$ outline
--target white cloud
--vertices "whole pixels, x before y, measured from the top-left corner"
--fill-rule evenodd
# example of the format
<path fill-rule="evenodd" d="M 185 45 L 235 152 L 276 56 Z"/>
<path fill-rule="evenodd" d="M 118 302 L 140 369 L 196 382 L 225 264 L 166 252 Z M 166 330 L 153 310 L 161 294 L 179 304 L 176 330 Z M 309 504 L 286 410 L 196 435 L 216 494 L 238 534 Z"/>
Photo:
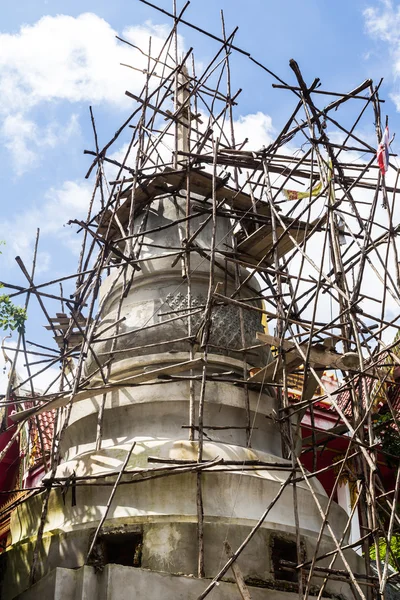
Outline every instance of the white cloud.
<path fill-rule="evenodd" d="M 17 254 L 29 265 L 32 259 L 33 245 L 37 228 L 40 228 L 41 238 L 45 238 L 47 243 L 51 237 L 57 248 L 62 244 L 75 254 L 79 252 L 80 241 L 73 232 L 72 228 L 64 225 L 72 218 L 85 218 L 93 187 L 87 182 L 66 181 L 60 188 L 52 188 L 46 193 L 44 203 L 21 213 L 17 213 L 11 218 L 0 222 L 0 228 L 5 234 L 7 244 L 2 249 L 2 267 L 7 266 L 11 267 L 14 263 L 14 258 Z M 52 267 L 52 258 L 49 253 L 45 251 L 38 256 L 38 270 L 43 272 Z"/>
<path fill-rule="evenodd" d="M 124 95 L 125 89 L 132 88 L 137 91 L 143 81 L 143 76 L 137 72 L 119 66 L 121 62 L 130 64 L 135 63 L 136 68 L 143 69 L 147 67 L 147 58 L 133 48 L 119 42 L 115 37 L 117 33 L 105 20 L 92 13 L 85 13 L 75 18 L 67 15 L 45 16 L 33 25 L 24 25 L 16 35 L 0 34 L 0 44 L 2 51 L 0 58 L 0 69 L 1 77 L 0 90 L 3 102 L 3 110 L 7 111 L 10 106 L 22 111 L 43 101 L 66 100 L 71 102 L 108 103 L 119 105 L 128 102 Z M 166 34 L 166 28 L 147 23 L 143 26 L 127 27 L 121 35 L 133 44 L 147 48 L 149 35 L 152 36 L 153 55 L 159 50 Z"/>
<path fill-rule="evenodd" d="M 390 43 L 397 43 L 400 38 L 399 26 L 400 22 L 400 6 L 394 7 L 392 0 L 384 0 L 380 2 L 381 7 L 376 6 L 370 7 L 364 10 L 364 16 L 366 23 L 367 31 L 370 35 Z"/>
<path fill-rule="evenodd" d="M 23 25 L 17 34 L 0 34 L 0 93 L 2 100 L 0 107 L 0 133 L 6 146 L 11 152 L 11 156 L 18 159 L 17 175 L 36 165 L 38 151 L 61 142 L 60 125 L 50 122 L 39 128 L 32 115 L 33 109 L 62 102 L 110 105 L 114 108 L 131 107 L 133 102 L 125 96 L 125 89 L 137 93 L 141 90 L 144 82 L 143 70 L 147 68 L 147 58 L 139 51 L 118 41 L 115 36 L 117 32 L 103 19 L 92 13 L 86 13 L 76 17 L 66 15 L 46 16 L 32 25 Z M 149 45 L 149 35 L 152 39 L 152 56 L 159 54 L 168 31 L 167 27 L 146 22 L 143 26 L 126 27 L 121 36 L 136 46 L 147 49 Z M 123 67 L 120 63 L 135 66 L 136 70 Z"/>
<path fill-rule="evenodd" d="M 50 386 L 60 373 L 58 366 L 51 366 L 39 374 L 36 374 L 44 368 L 45 364 L 40 364 L 30 366 L 31 375 L 35 375 L 32 380 L 33 385 L 35 390 L 39 392 L 44 392 Z M 3 350 L 0 353 L 0 394 L 5 394 L 9 382 L 10 362 L 5 362 Z M 2 341 L 2 346 L 12 349 L 4 351 L 10 361 L 14 361 L 15 353 L 14 349 L 17 345 L 17 334 L 13 333 L 13 339 L 6 338 L 3 334 Z M 28 372 L 25 363 L 25 358 L 23 352 L 19 352 L 17 362 L 16 373 L 21 383 L 28 378 Z M 27 382 L 17 393 L 22 395 L 26 394 L 30 394 L 30 386 Z M 44 359 L 41 357 L 28 354 L 29 364 Z M 57 382 L 51 391 L 58 391 Z M 32 350 L 28 344 L 27 351 Z"/>
<path fill-rule="evenodd" d="M 236 145 L 240 145 L 247 139 L 244 149 L 257 151 L 263 147 L 269 145 L 274 139 L 275 131 L 271 118 L 268 114 L 258 111 L 259 112 L 245 115 L 241 115 L 233 121 L 233 125 L 235 133 L 235 141 Z M 154 125 L 154 129 L 163 131 L 168 127 L 168 135 L 163 136 L 162 141 L 157 144 L 158 134 L 150 137 L 157 146 L 157 153 L 160 159 L 166 163 L 171 161 L 174 145 L 173 137 L 169 134 L 174 134 L 175 130 L 171 124 L 165 124 L 164 119 L 158 119 Z M 221 137 L 222 143 L 226 142 L 221 133 L 220 127 L 222 126 L 225 136 L 230 140 L 230 122 L 221 117 L 219 122 L 220 126 L 214 123 L 213 126 L 214 136 Z M 111 153 L 107 157 L 120 163 L 124 161 L 130 143 L 125 143 Z M 201 121 L 199 124 L 199 132 L 204 133 L 211 125 L 208 116 L 204 110 L 198 109 Z M 135 164 L 137 145 L 133 145 L 125 165 L 135 169 Z M 108 177 L 111 181 L 117 176 L 118 168 L 113 166 L 106 162 L 104 165 Z M 153 160 L 157 157 L 150 142 L 149 147 L 150 153 L 153 149 Z M 205 169 L 211 171 L 212 167 L 206 165 Z"/>
<path fill-rule="evenodd" d="M 59 187 L 49 189 L 45 195 L 43 203 L 32 207 L 9 218 L 0 220 L 0 228 L 5 234 L 7 244 L 2 249 L 3 254 L 1 258 L 2 268 L 14 266 L 14 256 L 19 255 L 27 265 L 31 263 L 33 251 L 33 245 L 37 228 L 40 228 L 40 234 L 42 242 L 57 244 L 57 249 L 62 245 L 75 255 L 80 251 L 81 237 L 76 235 L 73 228 L 64 225 L 72 218 L 86 218 L 87 209 L 92 192 L 92 184 L 85 180 L 81 182 L 73 181 L 66 181 Z M 240 117 L 234 122 L 238 143 L 249 137 L 248 148 L 258 149 L 270 142 L 272 138 L 273 130 L 271 117 L 260 112 Z M 42 250 L 39 243 L 39 254 L 37 262 L 37 274 L 43 273 L 54 268 L 53 257 L 46 249 Z M 12 122 L 15 127 L 21 127 L 25 143 L 32 142 L 35 125 L 16 119 Z M 41 143 L 54 144 L 60 132 L 55 128 L 50 130 L 47 136 L 43 135 Z M 129 144 L 124 144 L 109 156 L 122 163 Z M 129 162 L 129 166 L 134 166 L 135 149 L 133 149 Z M 108 169 L 108 176 L 112 178 L 116 175 L 117 169 Z M 169 160 L 168 151 L 163 147 L 159 150 L 165 154 L 164 159 Z"/>
<path fill-rule="evenodd" d="M 381 0 L 380 6 L 371 6 L 364 10 L 364 15 L 367 33 L 374 39 L 387 43 L 392 62 L 391 68 L 395 80 L 399 78 L 400 74 L 400 4 L 395 5 L 391 0 Z M 394 91 L 390 96 L 395 104 L 398 111 L 400 111 L 400 93 Z"/>
<path fill-rule="evenodd" d="M 272 122 L 272 118 L 268 115 L 259 111 L 254 114 L 249 114 L 245 116 L 241 116 L 236 120 L 234 120 L 235 142 L 238 144 L 248 138 L 248 142 L 243 149 L 257 151 L 270 144 L 273 140 L 275 131 Z"/>
<path fill-rule="evenodd" d="M 60 143 L 65 143 L 75 134 L 79 132 L 79 126 L 76 114 L 72 114 L 66 125 L 62 126 L 57 122 L 49 123 L 46 127 L 41 128 L 33 121 L 24 117 L 20 112 L 15 114 L 10 114 L 5 117 L 0 131 L 3 136 L 5 147 L 9 150 L 14 166 L 15 174 L 21 175 L 31 168 L 39 163 L 38 151 L 42 148 L 54 148 Z"/>
<path fill-rule="evenodd" d="M 114 151 L 108 154 L 108 158 L 120 164 L 123 164 L 127 154 L 129 147 L 128 141 L 118 148 L 114 149 Z M 116 179 L 119 171 L 119 167 L 110 163 L 106 162 L 103 164 L 106 175 L 108 181 L 112 181 Z M 137 146 L 133 146 L 130 151 L 127 159 L 124 166 L 134 169 L 135 167 L 135 162 Z M 125 170 L 125 176 L 127 176 L 127 172 Z M 124 177 L 122 173 L 121 178 Z"/>

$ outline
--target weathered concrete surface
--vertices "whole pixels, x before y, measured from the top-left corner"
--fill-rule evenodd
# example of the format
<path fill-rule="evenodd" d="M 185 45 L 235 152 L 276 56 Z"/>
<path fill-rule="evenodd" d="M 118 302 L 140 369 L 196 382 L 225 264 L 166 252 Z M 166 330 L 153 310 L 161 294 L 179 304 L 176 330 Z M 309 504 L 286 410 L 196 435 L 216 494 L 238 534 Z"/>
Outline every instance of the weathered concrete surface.
<path fill-rule="evenodd" d="M 92 567 L 83 567 L 78 570 L 72 570 L 57 568 L 39 582 L 29 590 L 17 596 L 15 600 L 124 600 L 128 598 L 135 600 L 196 600 L 210 582 L 209 580 L 200 580 L 196 578 L 166 574 L 116 565 L 107 565 L 102 573 L 96 575 Z M 252 600 L 293 600 L 298 598 L 298 594 L 275 589 L 249 586 Z M 220 582 L 211 595 L 214 600 L 232 600 L 240 597 L 236 583 Z M 343 592 L 347 592 L 347 585 L 343 583 Z"/>
<path fill-rule="evenodd" d="M 105 537 L 115 530 L 129 532 L 142 532 L 143 538 L 142 568 L 157 572 L 167 572 L 171 574 L 195 575 L 197 571 L 197 547 L 195 542 L 198 529 L 194 518 L 191 523 L 183 520 L 171 522 L 170 516 L 157 520 L 152 516 L 147 516 L 140 521 L 125 518 L 125 524 L 121 526 L 121 520 L 107 520 L 108 525 L 102 530 Z M 238 563 L 246 579 L 270 586 L 290 587 L 291 584 L 275 581 L 272 560 L 275 538 L 294 541 L 295 537 L 293 525 L 287 533 L 282 524 L 267 523 L 266 527 L 261 527 L 238 559 Z M 94 527 L 84 529 L 83 524 L 78 528 L 69 532 L 63 532 L 59 530 L 52 535 L 45 535 L 40 555 L 38 578 L 49 576 L 57 566 L 78 570 L 84 563 Z M 237 521 L 224 522 L 216 518 L 213 522 L 206 521 L 204 531 L 205 555 L 205 578 L 214 578 L 225 559 L 223 543 L 227 536 L 233 549 L 239 547 L 249 532 L 249 528 Z M 28 587 L 30 565 L 34 546 L 31 542 L 20 544 L 12 550 L 1 555 L 1 569 L 3 574 L 1 598 L 9 599 Z M 354 571 L 362 571 L 362 559 L 355 553 L 349 550 L 345 552 L 346 558 Z M 311 556 L 315 542 L 315 536 L 301 536 L 306 556 Z M 342 583 L 335 581 L 328 581 L 327 592 L 334 594 L 342 593 Z M 332 544 L 327 539 L 323 539 L 320 546 L 321 554 L 331 549 Z M 319 578 L 313 578 L 312 584 L 317 587 L 322 583 Z M 329 559 L 318 562 L 319 566 L 329 566 Z M 334 567 L 343 568 L 341 561 L 337 560 Z"/>
<path fill-rule="evenodd" d="M 187 473 L 119 486 L 108 514 L 107 523 L 134 523 L 167 520 L 173 523 L 197 521 L 196 502 L 196 477 L 191 473 Z M 233 524 L 253 527 L 279 490 L 289 473 L 261 471 L 242 474 L 233 470 L 226 473 L 212 472 L 204 474 L 204 504 L 205 522 L 211 522 L 216 519 Z M 65 504 L 59 492 L 52 490 L 48 517 L 43 531 L 53 535 L 60 531 L 66 532 L 81 528 L 94 527 L 102 515 L 110 493 L 110 486 L 79 486 L 77 490 L 77 503 L 72 507 L 69 496 Z M 278 503 L 272 508 L 264 522 L 263 527 L 294 533 L 292 489 L 288 486 L 283 492 Z M 18 508 L 12 520 L 12 536 L 22 541 L 35 535 L 38 523 L 36 512 L 41 502 L 37 499 L 28 501 Z M 310 493 L 303 485 L 297 487 L 300 527 L 303 535 L 317 536 L 319 532 L 319 515 L 316 505 L 310 501 Z M 339 538 L 347 519 L 346 512 L 335 504 L 331 509 L 330 520 L 336 534 Z M 327 503 L 327 497 L 319 489 L 318 498 L 324 508 Z M 330 538 L 326 531 L 324 537 Z"/>

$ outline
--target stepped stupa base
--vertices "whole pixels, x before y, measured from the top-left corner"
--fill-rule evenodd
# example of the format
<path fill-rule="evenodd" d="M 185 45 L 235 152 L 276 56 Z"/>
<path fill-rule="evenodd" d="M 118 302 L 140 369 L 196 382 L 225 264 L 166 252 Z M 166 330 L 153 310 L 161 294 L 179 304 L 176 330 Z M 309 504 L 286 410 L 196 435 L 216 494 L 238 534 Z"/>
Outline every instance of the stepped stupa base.
<path fill-rule="evenodd" d="M 180 575 L 175 575 L 113 564 L 108 564 L 101 573 L 96 573 L 93 567 L 86 566 L 76 569 L 56 568 L 45 576 L 36 584 L 18 596 L 14 600 L 86 600 L 90 599 L 103 600 L 124 600 L 128 597 L 137 600 L 196 600 L 209 584 L 210 580 Z M 293 600 L 298 597 L 298 593 L 290 592 L 280 589 L 260 587 L 248 585 L 252 600 Z M 241 597 L 236 583 L 221 581 L 210 594 L 214 600 L 236 600 Z M 282 582 L 278 587 L 284 588 L 286 582 Z"/>

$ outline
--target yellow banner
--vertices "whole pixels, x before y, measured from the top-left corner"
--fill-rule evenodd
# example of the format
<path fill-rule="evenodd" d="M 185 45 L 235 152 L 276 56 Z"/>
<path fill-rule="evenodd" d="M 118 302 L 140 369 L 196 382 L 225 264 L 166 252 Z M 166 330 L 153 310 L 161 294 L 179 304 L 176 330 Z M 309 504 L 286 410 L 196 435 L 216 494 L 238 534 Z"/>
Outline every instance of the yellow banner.
<path fill-rule="evenodd" d="M 309 196 L 317 196 L 321 192 L 322 186 L 322 182 L 320 181 L 310 190 L 309 188 L 307 191 L 303 192 L 292 190 L 283 189 L 282 191 L 284 195 L 287 200 L 298 200 L 311 197 Z"/>

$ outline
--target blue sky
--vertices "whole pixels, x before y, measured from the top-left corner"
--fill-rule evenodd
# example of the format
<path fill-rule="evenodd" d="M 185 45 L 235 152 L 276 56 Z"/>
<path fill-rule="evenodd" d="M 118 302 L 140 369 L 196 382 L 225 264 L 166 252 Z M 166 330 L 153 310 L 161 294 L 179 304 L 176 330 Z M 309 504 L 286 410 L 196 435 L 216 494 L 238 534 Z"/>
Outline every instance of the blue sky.
<path fill-rule="evenodd" d="M 139 85 L 138 76 L 118 63 L 133 61 L 131 51 L 114 38 L 118 34 L 145 45 L 149 34 L 160 40 L 172 23 L 167 17 L 136 0 L 63 0 L 19 0 L 15 2 L 0 1 L 1 12 L 0 41 L 0 178 L 1 190 L 0 237 L 7 242 L 0 260 L 0 279 L 19 284 L 25 283 L 14 258 L 17 253 L 30 265 L 36 227 L 42 228 L 36 282 L 44 281 L 75 270 L 79 240 L 71 227 L 65 225 L 69 218 L 83 217 L 92 185 L 83 178 L 91 161 L 82 151 L 94 147 L 88 107 L 93 106 L 101 145 L 106 143 L 133 106 L 124 96 L 124 89 L 135 91 Z M 320 76 L 322 88 L 345 92 L 367 78 L 385 78 L 381 94 L 387 100 L 382 112 L 389 114 L 392 132 L 399 129 L 400 19 L 399 4 L 388 0 L 338 0 L 331 2 L 312 0 L 278 2 L 269 0 L 192 0 L 185 18 L 217 35 L 221 34 L 220 9 L 224 9 L 227 31 L 239 26 L 234 42 L 288 82 L 294 84 L 294 77 L 288 65 L 290 57 L 297 59 L 307 82 Z M 234 116 L 256 144 L 283 124 L 294 104 L 291 92 L 271 89 L 272 79 L 239 55 L 232 54 L 233 89 L 244 88 Z M 180 30 L 185 48 L 194 47 L 197 62 L 206 64 L 216 52 L 217 44 L 183 25 Z M 28 338 L 45 340 L 44 319 L 33 298 L 29 313 Z M 172 0 L 153 0 L 170 12 Z"/>

